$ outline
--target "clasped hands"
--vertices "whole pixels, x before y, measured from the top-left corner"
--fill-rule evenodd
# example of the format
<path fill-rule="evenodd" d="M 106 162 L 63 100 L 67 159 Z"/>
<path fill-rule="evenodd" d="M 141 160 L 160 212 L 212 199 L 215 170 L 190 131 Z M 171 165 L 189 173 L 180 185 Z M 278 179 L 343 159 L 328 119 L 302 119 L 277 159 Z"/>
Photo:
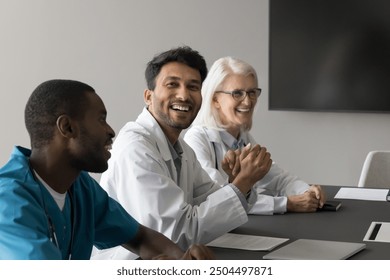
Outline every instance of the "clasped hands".
<path fill-rule="evenodd" d="M 314 212 L 323 207 L 326 200 L 326 195 L 320 185 L 311 185 L 307 191 L 302 194 L 289 196 L 287 199 L 287 211 L 292 212 Z"/>
<path fill-rule="evenodd" d="M 229 150 L 226 154 L 222 161 L 222 167 L 229 177 L 229 182 L 234 184 L 244 194 L 248 193 L 253 185 L 267 174 L 272 166 L 272 162 L 270 154 L 265 147 L 258 145 L 251 146 L 251 144 L 249 144 L 240 150 Z M 292 212 L 314 212 L 323 207 L 326 200 L 326 194 L 319 185 L 311 185 L 309 189 L 303 194 L 288 196 L 287 199 L 287 211 Z"/>
<path fill-rule="evenodd" d="M 270 154 L 265 147 L 261 147 L 259 144 L 253 145 L 249 144 L 241 149 L 233 150 L 229 150 L 225 155 L 222 161 L 222 167 L 223 169 L 229 177 L 229 182 L 232 183 L 244 194 L 248 193 L 253 185 L 259 180 L 263 178 L 269 171 L 272 165 L 271 155 Z"/>

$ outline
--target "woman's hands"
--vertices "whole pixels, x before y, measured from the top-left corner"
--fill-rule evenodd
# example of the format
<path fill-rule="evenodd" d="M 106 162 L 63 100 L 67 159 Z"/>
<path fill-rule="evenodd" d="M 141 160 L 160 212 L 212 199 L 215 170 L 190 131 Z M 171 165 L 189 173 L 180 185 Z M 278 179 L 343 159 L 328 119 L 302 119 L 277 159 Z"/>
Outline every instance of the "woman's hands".
<path fill-rule="evenodd" d="M 326 200 L 326 194 L 319 185 L 311 185 L 309 189 L 305 193 L 298 195 L 289 196 L 287 199 L 287 211 L 292 212 L 315 212 L 318 208 L 322 208 Z"/>

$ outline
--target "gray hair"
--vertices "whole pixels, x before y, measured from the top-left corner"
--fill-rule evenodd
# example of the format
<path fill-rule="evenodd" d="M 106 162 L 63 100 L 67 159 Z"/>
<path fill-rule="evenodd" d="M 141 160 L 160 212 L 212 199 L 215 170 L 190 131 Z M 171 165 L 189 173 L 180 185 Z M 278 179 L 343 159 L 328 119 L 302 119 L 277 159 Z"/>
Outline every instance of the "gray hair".
<path fill-rule="evenodd" d="M 219 59 L 215 61 L 211 67 L 207 76 L 202 86 L 202 97 L 203 99 L 201 108 L 196 118 L 193 123 L 193 125 L 199 125 L 204 126 L 215 129 L 223 129 L 223 125 L 221 123 L 219 119 L 218 113 L 212 105 L 214 95 L 220 86 L 224 81 L 228 75 L 233 74 L 237 74 L 247 76 L 253 76 L 257 85 L 258 81 L 257 76 L 255 69 L 251 65 L 244 61 L 239 59 L 227 56 Z"/>

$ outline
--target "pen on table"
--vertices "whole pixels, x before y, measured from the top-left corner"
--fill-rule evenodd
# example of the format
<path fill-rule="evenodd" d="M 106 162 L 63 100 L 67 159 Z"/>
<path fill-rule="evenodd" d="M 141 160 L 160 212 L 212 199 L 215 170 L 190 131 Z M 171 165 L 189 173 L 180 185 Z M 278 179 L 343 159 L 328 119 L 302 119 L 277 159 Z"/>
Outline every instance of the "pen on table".
<path fill-rule="evenodd" d="M 386 200 L 390 202 L 390 188 L 387 194 L 386 199 Z"/>

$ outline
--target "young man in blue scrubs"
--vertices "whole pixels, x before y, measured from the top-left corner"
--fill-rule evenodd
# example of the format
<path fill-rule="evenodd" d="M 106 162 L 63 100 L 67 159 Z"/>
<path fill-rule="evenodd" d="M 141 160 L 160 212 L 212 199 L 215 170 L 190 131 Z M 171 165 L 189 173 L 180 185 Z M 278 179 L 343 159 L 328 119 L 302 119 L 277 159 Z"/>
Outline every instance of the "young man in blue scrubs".
<path fill-rule="evenodd" d="M 0 169 L 0 259 L 89 259 L 93 245 L 102 249 L 120 245 L 146 259 L 156 258 L 189 259 L 204 259 L 211 258 L 212 254 L 206 246 L 195 245 L 184 252 L 174 243 L 161 234 L 139 224 L 89 176 L 88 172 L 102 172 L 106 170 L 113 138 L 115 134 L 106 121 L 107 112 L 103 103 L 92 87 L 78 81 L 64 80 L 50 80 L 39 85 L 28 100 L 25 110 L 25 124 L 31 140 L 31 150 L 21 147 L 15 147 L 7 164 Z"/>

